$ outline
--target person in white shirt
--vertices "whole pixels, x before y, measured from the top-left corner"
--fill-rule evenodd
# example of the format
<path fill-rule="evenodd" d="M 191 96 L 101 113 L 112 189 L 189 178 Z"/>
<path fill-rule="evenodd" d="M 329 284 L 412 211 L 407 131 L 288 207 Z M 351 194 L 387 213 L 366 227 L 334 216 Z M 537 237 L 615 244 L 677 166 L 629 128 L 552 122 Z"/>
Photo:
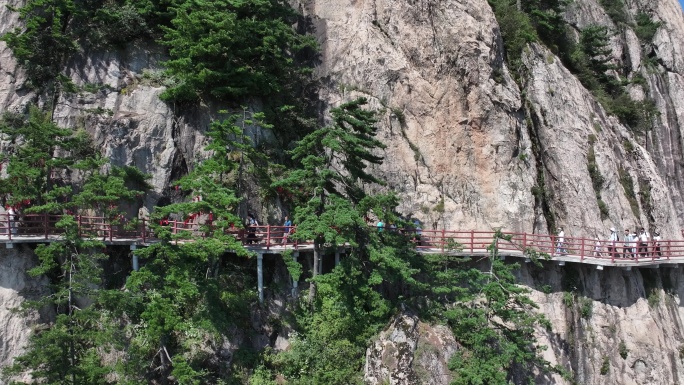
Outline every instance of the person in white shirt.
<path fill-rule="evenodd" d="M 17 233 L 17 216 L 16 212 L 14 208 L 10 206 L 7 212 L 10 230 L 10 231 L 12 235 L 16 235 Z"/>
<path fill-rule="evenodd" d="M 650 236 L 649 235 L 645 230 L 644 228 L 641 228 L 638 236 L 639 246 L 639 253 L 642 257 L 646 257 L 648 253 L 648 244 Z"/>
<path fill-rule="evenodd" d="M 619 240 L 618 236 L 614 227 L 610 227 L 610 234 L 608 240 L 608 252 L 611 257 L 614 258 L 619 256 L 617 253 L 617 247 L 616 245 Z"/>
<path fill-rule="evenodd" d="M 595 244 L 593 254 L 594 257 L 601 257 L 601 242 L 597 236 L 595 239 Z"/>
<path fill-rule="evenodd" d="M 565 253 L 564 244 L 564 231 L 563 227 L 559 227 L 558 229 L 556 247 L 556 254 L 558 254 Z"/>
<path fill-rule="evenodd" d="M 654 245 L 654 255 L 656 255 L 656 258 L 661 258 L 662 254 L 660 244 L 661 239 L 660 235 L 658 231 L 657 230 L 654 234 L 653 241 Z"/>

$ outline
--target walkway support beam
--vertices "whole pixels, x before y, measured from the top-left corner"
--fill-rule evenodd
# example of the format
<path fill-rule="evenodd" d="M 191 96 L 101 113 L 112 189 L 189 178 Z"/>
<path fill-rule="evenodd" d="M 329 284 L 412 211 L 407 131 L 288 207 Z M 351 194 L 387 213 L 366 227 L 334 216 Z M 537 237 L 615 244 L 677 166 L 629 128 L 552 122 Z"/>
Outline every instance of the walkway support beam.
<path fill-rule="evenodd" d="M 133 243 L 130 247 L 132 259 L 132 267 L 134 271 L 139 271 L 139 258 L 135 251 L 137 248 L 138 247 L 134 244 Z"/>
<path fill-rule="evenodd" d="M 296 297 L 297 296 L 298 288 L 298 279 L 294 279 L 294 277 L 292 277 L 292 288 L 291 293 L 293 297 Z M 297 251 L 293 252 L 293 261 L 296 263 L 298 263 L 298 259 L 299 253 L 300 252 Z"/>
<path fill-rule="evenodd" d="M 263 275 L 263 253 L 258 253 L 257 256 L 257 262 L 258 288 L 258 292 L 259 302 L 262 303 L 264 302 L 264 298 Z"/>

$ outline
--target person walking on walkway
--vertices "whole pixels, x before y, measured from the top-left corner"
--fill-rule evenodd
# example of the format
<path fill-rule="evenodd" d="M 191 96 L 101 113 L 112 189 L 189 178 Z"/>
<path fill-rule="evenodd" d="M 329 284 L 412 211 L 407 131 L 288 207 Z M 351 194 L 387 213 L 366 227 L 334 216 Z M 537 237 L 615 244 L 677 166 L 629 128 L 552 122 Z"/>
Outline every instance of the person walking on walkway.
<path fill-rule="evenodd" d="M 282 242 L 283 244 L 287 244 L 289 235 L 291 233 L 292 229 L 292 222 L 287 215 L 285 217 L 283 225 L 284 227 L 284 232 Z"/>
<path fill-rule="evenodd" d="M 564 254 L 567 252 L 564 248 L 564 231 L 563 227 L 558 227 L 557 239 L 556 246 L 556 254 Z"/>
<path fill-rule="evenodd" d="M 14 208 L 15 207 L 10 206 L 7 212 L 9 225 L 9 230 L 13 236 L 17 234 L 17 214 Z"/>
<path fill-rule="evenodd" d="M 593 254 L 594 257 L 601 257 L 601 242 L 597 236 L 595 239 L 595 242 Z"/>
<path fill-rule="evenodd" d="M 608 250 L 609 254 L 613 259 L 620 256 L 617 252 L 617 243 L 619 240 L 618 236 L 614 227 L 610 227 L 610 234 L 608 240 Z"/>
<path fill-rule="evenodd" d="M 625 229 L 623 240 L 624 245 L 623 249 L 624 253 L 623 258 L 627 258 L 631 257 L 634 258 L 633 246 L 634 236 L 629 231 L 629 229 Z"/>
<path fill-rule="evenodd" d="M 641 228 L 640 233 L 638 237 L 639 245 L 639 253 L 642 257 L 646 257 L 648 252 L 648 245 L 650 236 L 649 235 L 645 230 L 644 228 Z"/>
<path fill-rule="evenodd" d="M 661 242 L 661 238 L 659 232 L 660 231 L 656 231 L 655 230 L 653 239 L 654 253 L 654 257 L 655 255 L 657 259 L 662 257 L 661 247 L 660 242 Z"/>
<path fill-rule="evenodd" d="M 247 242 L 245 243 L 249 244 L 258 243 L 258 239 L 256 235 L 257 228 L 259 224 L 255 216 L 250 212 L 248 214 L 247 225 L 248 229 Z"/>

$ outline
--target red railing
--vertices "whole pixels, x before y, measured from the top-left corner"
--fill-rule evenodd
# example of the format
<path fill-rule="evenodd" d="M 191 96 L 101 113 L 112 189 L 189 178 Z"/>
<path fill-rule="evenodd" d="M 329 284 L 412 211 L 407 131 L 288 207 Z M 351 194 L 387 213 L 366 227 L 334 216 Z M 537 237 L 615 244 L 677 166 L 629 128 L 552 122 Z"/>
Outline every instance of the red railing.
<path fill-rule="evenodd" d="M 564 237 L 562 241 L 553 235 L 504 232 L 511 240 L 499 240 L 496 245 L 501 253 L 530 256 L 536 253 L 558 259 L 566 256 L 582 262 L 590 258 L 592 263 L 618 263 L 622 261 L 650 263 L 681 258 L 684 263 L 684 240 L 650 241 L 644 244 L 638 240 L 628 243 L 620 241 L 614 242 L 578 237 Z M 384 228 L 378 232 L 394 232 L 403 234 L 411 239 L 420 252 L 486 254 L 494 235 L 494 231 L 412 230 Z M 113 221 L 100 217 L 78 215 L 73 217 L 77 223 L 80 236 L 101 239 L 106 242 L 135 243 L 147 244 L 158 240 L 145 219 L 135 221 L 117 220 Z M 27 214 L 17 215 L 13 218 L 6 214 L 0 214 L 0 242 L 17 242 L 56 238 L 64 232 L 56 225 L 63 216 L 40 214 Z M 249 227 L 245 229 L 236 228 L 228 231 L 246 246 L 265 249 L 278 248 L 298 248 L 312 243 L 292 240 L 289 236 L 297 229 L 293 227 L 264 225 Z M 161 225 L 172 233 L 178 241 L 206 235 L 208 224 L 195 221 L 164 220 Z"/>

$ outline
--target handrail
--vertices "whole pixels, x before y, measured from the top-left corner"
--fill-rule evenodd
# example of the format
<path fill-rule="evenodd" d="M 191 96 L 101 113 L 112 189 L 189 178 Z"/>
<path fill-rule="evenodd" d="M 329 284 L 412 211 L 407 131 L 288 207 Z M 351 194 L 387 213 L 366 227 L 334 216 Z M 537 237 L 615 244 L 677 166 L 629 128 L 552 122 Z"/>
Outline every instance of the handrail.
<path fill-rule="evenodd" d="M 522 256 L 532 252 L 550 255 L 552 259 L 566 256 L 577 257 L 581 263 L 589 259 L 594 263 L 614 264 L 622 261 L 629 261 L 636 264 L 684 258 L 684 240 L 667 240 L 642 242 L 637 239 L 632 242 L 599 240 L 581 237 L 565 237 L 561 240 L 555 235 L 513 232 L 503 232 L 510 240 L 499 240 L 498 250 L 520 252 Z M 494 235 L 494 231 L 466 230 L 395 229 L 397 228 L 378 228 L 378 232 L 396 232 L 409 237 L 414 243 L 417 250 L 435 252 L 464 252 L 485 254 Z M 142 219 L 130 228 L 125 220 L 111 221 L 104 217 L 75 215 L 79 236 L 100 238 L 111 243 L 116 241 L 146 244 L 158 240 L 149 226 L 149 220 Z M 49 214 L 15 214 L 13 219 L 7 212 L 0 215 L 0 242 L 20 242 L 27 238 L 48 240 L 52 237 L 60 237 L 62 230 L 55 226 L 64 216 Z M 296 226 L 261 225 L 248 227 L 244 229 L 236 227 L 226 231 L 247 246 L 253 246 L 270 250 L 274 248 L 299 248 L 312 242 L 291 240 L 290 235 L 296 231 Z M 211 227 L 211 223 L 200 223 L 193 218 L 189 220 L 164 220 L 159 224 L 171 230 L 176 241 L 193 236 L 206 236 L 206 230 Z"/>

